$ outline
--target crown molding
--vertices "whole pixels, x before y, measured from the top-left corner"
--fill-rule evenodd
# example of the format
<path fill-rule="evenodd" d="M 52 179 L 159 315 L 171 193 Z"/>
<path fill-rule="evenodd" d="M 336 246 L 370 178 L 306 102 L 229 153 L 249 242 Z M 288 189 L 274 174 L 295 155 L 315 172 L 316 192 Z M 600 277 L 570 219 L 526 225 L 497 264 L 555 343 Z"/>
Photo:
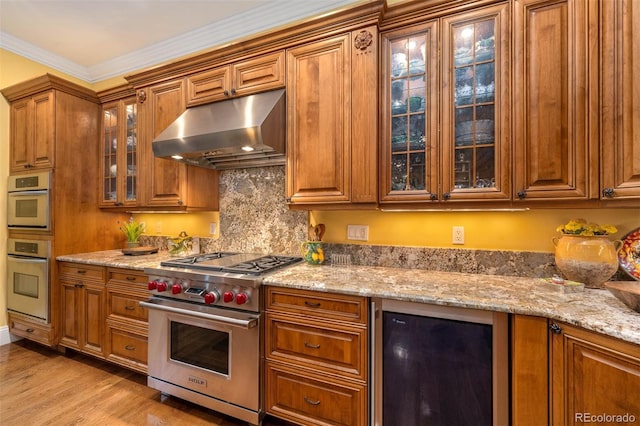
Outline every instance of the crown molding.
<path fill-rule="evenodd" d="M 235 40 L 308 18 L 317 16 L 345 6 L 363 2 L 363 0 L 336 0 L 319 2 L 290 0 L 286 1 L 272 2 L 256 8 L 169 39 L 89 67 L 85 67 L 3 32 L 0 32 L 0 47 L 24 57 L 90 83 L 94 83 L 156 65 L 204 50 L 227 44 Z"/>

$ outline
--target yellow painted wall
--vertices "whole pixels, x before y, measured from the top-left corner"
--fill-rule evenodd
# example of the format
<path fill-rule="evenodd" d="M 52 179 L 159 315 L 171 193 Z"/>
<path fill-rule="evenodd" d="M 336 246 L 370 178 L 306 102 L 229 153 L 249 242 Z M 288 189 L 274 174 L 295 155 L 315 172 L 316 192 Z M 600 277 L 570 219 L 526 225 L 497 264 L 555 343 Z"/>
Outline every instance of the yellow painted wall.
<path fill-rule="evenodd" d="M 181 214 L 171 213 L 157 214 L 153 213 L 135 214 L 132 215 L 136 221 L 145 223 L 145 230 L 144 235 L 157 236 L 177 236 L 184 230 L 188 235 L 209 238 L 217 238 L 219 235 L 219 216 L 218 212 L 193 212 L 195 213 Z M 216 231 L 214 235 L 210 234 L 210 223 L 216 223 Z"/>
<path fill-rule="evenodd" d="M 640 209 L 576 209 L 564 210 L 544 209 L 537 210 L 506 212 L 464 212 L 448 211 L 408 212 L 352 211 L 312 212 L 310 219 L 312 224 L 323 223 L 327 226 L 324 241 L 336 243 L 433 247 L 451 247 L 469 249 L 492 249 L 545 252 L 554 252 L 552 237 L 557 236 L 556 227 L 574 218 L 583 218 L 588 221 L 603 224 L 613 224 L 620 231 L 611 238 L 621 238 L 628 232 L 640 226 Z M 365 243 L 346 239 L 348 224 L 369 226 L 369 240 Z M 463 226 L 465 233 L 465 245 L 452 245 L 452 226 Z"/>

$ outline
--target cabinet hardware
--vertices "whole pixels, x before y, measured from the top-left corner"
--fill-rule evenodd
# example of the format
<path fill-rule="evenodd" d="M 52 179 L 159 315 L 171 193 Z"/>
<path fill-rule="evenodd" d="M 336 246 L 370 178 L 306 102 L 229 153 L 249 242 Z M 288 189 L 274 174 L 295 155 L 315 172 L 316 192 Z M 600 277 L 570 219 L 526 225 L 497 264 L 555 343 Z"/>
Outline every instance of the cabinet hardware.
<path fill-rule="evenodd" d="M 126 344 L 125 349 L 130 351 L 135 350 L 135 346 L 131 345 L 127 345 Z"/>
<path fill-rule="evenodd" d="M 228 90 L 224 90 L 223 95 L 228 97 L 229 96 L 229 92 Z"/>
<path fill-rule="evenodd" d="M 180 198 L 177 202 L 178 205 L 181 206 L 183 205 L 183 202 Z"/>
<path fill-rule="evenodd" d="M 232 96 L 236 95 L 236 91 L 235 88 L 232 88 L 231 90 L 231 94 Z"/>
<path fill-rule="evenodd" d="M 145 91 L 144 90 L 140 90 L 138 93 L 138 99 L 139 103 L 143 103 L 146 101 L 147 97 L 147 95 Z"/>
<path fill-rule="evenodd" d="M 612 188 L 604 188 L 602 191 L 602 193 L 603 197 L 608 198 L 613 198 L 614 196 L 614 189 Z"/>
<path fill-rule="evenodd" d="M 446 200 L 450 200 L 451 198 L 451 194 L 447 192 L 448 193 L 444 193 L 443 195 L 443 199 Z"/>
<path fill-rule="evenodd" d="M 558 334 L 559 334 L 562 332 L 562 328 L 556 323 L 553 323 L 549 325 L 549 327 L 553 333 Z"/>
<path fill-rule="evenodd" d="M 115 205 L 113 206 L 122 206 L 125 204 L 121 202 L 117 202 L 113 204 Z"/>
<path fill-rule="evenodd" d="M 135 307 L 133 306 L 125 306 L 125 310 L 131 311 L 135 310 Z"/>
<path fill-rule="evenodd" d="M 304 304 L 309 307 L 316 308 L 321 306 L 321 304 L 319 303 L 312 303 L 305 300 Z"/>
<path fill-rule="evenodd" d="M 35 330 L 31 328 L 27 328 L 25 331 L 28 333 L 33 333 L 34 331 Z"/>
<path fill-rule="evenodd" d="M 433 201 L 437 201 L 438 199 L 438 198 L 437 194 L 433 194 L 433 192 L 430 196 L 430 200 Z"/>
<path fill-rule="evenodd" d="M 320 403 L 320 401 L 318 400 L 312 400 L 306 396 L 303 397 L 305 402 L 311 405 L 319 405 Z"/>
<path fill-rule="evenodd" d="M 77 273 L 80 274 L 86 274 L 87 271 L 85 270 L 77 270 Z"/>
<path fill-rule="evenodd" d="M 526 198 L 527 195 L 525 190 L 522 190 L 517 193 L 517 197 L 521 200 Z"/>
<path fill-rule="evenodd" d="M 127 275 L 126 280 L 131 281 L 135 281 L 136 279 L 136 277 L 132 276 L 128 276 Z"/>
<path fill-rule="evenodd" d="M 78 283 L 74 285 L 75 288 L 79 288 L 79 289 L 84 287 L 85 286 L 81 283 Z"/>
<path fill-rule="evenodd" d="M 315 344 L 311 344 L 305 341 L 304 344 L 305 347 L 313 349 L 318 349 L 320 348 L 320 344 L 314 345 Z"/>

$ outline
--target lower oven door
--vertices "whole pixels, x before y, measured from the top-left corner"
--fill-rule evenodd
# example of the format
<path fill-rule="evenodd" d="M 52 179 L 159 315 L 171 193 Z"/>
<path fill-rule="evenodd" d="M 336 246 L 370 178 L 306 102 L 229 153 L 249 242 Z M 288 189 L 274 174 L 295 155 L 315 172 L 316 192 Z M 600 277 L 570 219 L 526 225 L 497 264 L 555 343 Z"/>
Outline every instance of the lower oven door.
<path fill-rule="evenodd" d="M 7 310 L 24 314 L 40 319 L 45 322 L 48 322 L 49 304 L 49 284 L 48 280 L 49 272 L 49 264 L 48 259 L 21 256 L 7 255 Z"/>
<path fill-rule="evenodd" d="M 259 323 L 260 315 L 256 313 L 246 313 L 158 298 L 154 298 L 140 304 L 149 308 L 149 340 L 148 365 L 149 383 L 156 382 L 161 391 L 249 421 L 254 421 L 260 410 L 259 403 L 260 370 Z M 240 415 L 231 406 L 252 412 L 248 416 Z M 181 394 L 180 389 L 188 390 Z"/>

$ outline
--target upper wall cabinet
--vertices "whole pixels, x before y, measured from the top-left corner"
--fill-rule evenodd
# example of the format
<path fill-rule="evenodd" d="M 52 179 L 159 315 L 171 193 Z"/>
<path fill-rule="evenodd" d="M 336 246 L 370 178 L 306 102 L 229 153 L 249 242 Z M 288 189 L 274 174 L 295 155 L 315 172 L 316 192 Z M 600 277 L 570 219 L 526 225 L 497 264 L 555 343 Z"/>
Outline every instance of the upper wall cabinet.
<path fill-rule="evenodd" d="M 637 79 L 640 74 L 640 31 L 634 27 L 640 22 L 640 3 L 633 1 L 603 1 L 601 9 L 601 29 L 602 41 L 600 50 L 602 59 L 601 70 L 602 91 L 601 106 L 601 156 L 602 160 L 601 195 L 603 199 L 615 201 L 626 200 L 640 200 L 640 115 L 638 111 L 640 107 L 640 83 Z"/>
<path fill-rule="evenodd" d="M 10 111 L 10 173 L 32 170 L 48 169 L 54 167 L 55 117 L 55 90 L 51 90 L 11 102 Z"/>
<path fill-rule="evenodd" d="M 283 50 L 274 53 L 216 68 L 192 75 L 187 78 L 187 107 L 196 105 L 227 99 L 231 97 L 244 95 L 284 87 L 285 81 L 285 54 Z"/>
<path fill-rule="evenodd" d="M 598 80 L 597 75 L 597 0 L 515 0 L 514 5 L 515 53 L 514 132 L 515 157 L 514 178 L 515 203 L 526 200 L 585 200 L 598 198 L 598 177 L 599 161 L 597 123 Z"/>
<path fill-rule="evenodd" d="M 124 207 L 137 205 L 138 197 L 138 163 L 137 124 L 137 103 L 135 95 L 127 98 L 110 102 L 103 105 L 100 174 L 102 178 L 100 207 Z"/>
<path fill-rule="evenodd" d="M 384 204 L 407 203 L 510 200 L 510 48 L 509 5 L 504 4 L 480 9 L 382 33 L 382 97 L 380 202 Z"/>
<path fill-rule="evenodd" d="M 370 26 L 292 48 L 287 51 L 287 199 L 291 206 L 303 206 L 317 208 L 338 208 L 342 206 L 373 205 L 377 199 L 377 43 L 377 27 Z"/>
<path fill-rule="evenodd" d="M 178 79 L 138 89 L 138 147 L 140 158 L 139 183 L 140 195 L 140 207 L 151 209 L 184 210 L 218 210 L 218 171 L 191 166 L 170 159 L 156 158 L 152 150 L 152 140 L 164 130 L 186 109 L 184 88 L 186 79 Z"/>

